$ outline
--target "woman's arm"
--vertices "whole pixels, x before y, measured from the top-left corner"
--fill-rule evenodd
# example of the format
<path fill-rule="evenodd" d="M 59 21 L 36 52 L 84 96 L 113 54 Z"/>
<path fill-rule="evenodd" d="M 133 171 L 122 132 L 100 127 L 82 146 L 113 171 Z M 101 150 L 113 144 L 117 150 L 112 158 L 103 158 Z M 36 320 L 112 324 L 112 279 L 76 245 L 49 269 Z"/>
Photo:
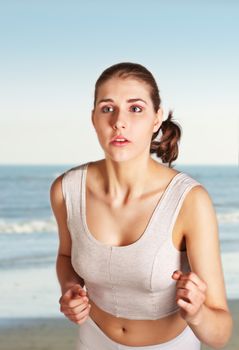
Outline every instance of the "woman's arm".
<path fill-rule="evenodd" d="M 77 284 L 79 284 L 83 289 L 84 285 L 84 280 L 79 277 L 75 272 L 72 266 L 71 261 L 71 257 L 64 255 L 58 253 L 56 264 L 56 269 L 59 283 L 60 283 L 62 295 L 73 286 Z"/>
<path fill-rule="evenodd" d="M 83 288 L 84 284 L 84 281 L 74 270 L 71 263 L 71 240 L 70 233 L 67 226 L 66 220 L 67 216 L 66 207 L 62 191 L 62 179 L 63 175 L 61 175 L 55 179 L 51 186 L 50 191 L 50 196 L 51 206 L 58 225 L 59 243 L 58 255 L 57 257 L 56 266 L 57 276 L 61 287 L 62 295 L 70 288 L 76 284 L 80 284 Z"/>
<path fill-rule="evenodd" d="M 68 319 L 77 324 L 81 324 L 85 322 L 89 315 L 91 305 L 89 303 L 89 299 L 85 290 L 83 289 L 84 285 L 84 280 L 75 272 L 71 263 L 71 240 L 70 233 L 67 226 L 67 216 L 66 207 L 62 191 L 62 175 L 55 179 L 50 188 L 50 197 L 52 209 L 56 219 L 58 227 L 59 239 L 59 246 L 56 267 L 58 279 L 61 287 L 62 295 L 59 300 L 60 306 L 60 310 Z"/>
<path fill-rule="evenodd" d="M 183 274 L 179 271 L 175 273 L 173 278 L 177 280 L 177 302 L 181 309 L 180 314 L 187 322 L 197 337 L 204 343 L 215 348 L 221 348 L 227 343 L 231 335 L 232 329 L 232 318 L 227 304 L 225 287 L 220 253 L 220 249 L 217 220 L 212 201 L 206 189 L 202 186 L 196 186 L 190 191 L 185 200 L 183 205 L 184 231 L 187 249 L 187 253 L 192 272 L 187 274 Z"/>

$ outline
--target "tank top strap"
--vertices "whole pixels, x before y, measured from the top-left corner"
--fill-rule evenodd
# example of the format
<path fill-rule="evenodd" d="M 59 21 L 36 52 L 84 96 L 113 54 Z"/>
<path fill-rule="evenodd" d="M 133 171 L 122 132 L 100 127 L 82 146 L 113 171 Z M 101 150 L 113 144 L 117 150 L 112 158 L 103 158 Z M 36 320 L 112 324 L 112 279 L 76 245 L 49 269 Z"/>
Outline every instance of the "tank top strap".
<path fill-rule="evenodd" d="M 86 163 L 74 167 L 68 170 L 63 173 L 62 184 L 62 190 L 65 201 L 67 213 L 67 223 L 73 224 L 81 221 L 80 217 L 82 214 L 81 209 L 82 187 L 83 170 L 86 164 Z"/>
<path fill-rule="evenodd" d="M 202 184 L 191 177 L 187 173 L 181 172 L 175 179 L 172 186 L 168 190 L 160 208 L 156 216 L 156 220 L 154 220 L 155 228 L 155 232 L 160 232 L 160 239 L 161 244 L 166 240 L 170 240 L 172 237 L 172 231 L 180 210 L 183 204 L 185 198 L 189 191 L 194 187 Z M 154 239 L 158 241 L 159 237 L 157 233 L 154 238 Z"/>

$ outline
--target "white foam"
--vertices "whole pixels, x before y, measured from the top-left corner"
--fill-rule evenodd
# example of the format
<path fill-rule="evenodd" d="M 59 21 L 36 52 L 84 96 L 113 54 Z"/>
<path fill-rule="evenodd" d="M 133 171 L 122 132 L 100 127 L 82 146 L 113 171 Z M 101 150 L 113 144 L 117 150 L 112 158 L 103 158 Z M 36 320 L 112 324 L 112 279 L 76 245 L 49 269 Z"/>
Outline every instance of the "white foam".
<path fill-rule="evenodd" d="M 39 220 L 35 219 L 31 220 L 24 220 L 8 221 L 0 218 L 0 234 L 2 233 L 6 234 L 7 233 L 11 234 L 12 233 L 17 233 L 22 234 L 26 233 L 31 234 L 29 233 L 44 232 L 57 232 L 57 226 L 56 221 L 53 215 L 49 219 L 45 219 Z M 216 213 L 218 220 L 219 224 L 226 223 L 239 223 L 239 211 L 233 211 L 226 213 Z"/>
<path fill-rule="evenodd" d="M 1 233 L 8 234 L 15 233 L 20 234 L 24 233 L 27 234 L 41 232 L 55 232 L 57 231 L 57 227 L 56 222 L 53 216 L 46 220 L 21 220 L 13 222 L 7 221 L 3 219 L 0 220 L 0 235 Z"/>
<path fill-rule="evenodd" d="M 239 211 L 231 211 L 233 212 L 223 213 L 217 213 L 217 216 L 219 223 L 238 223 L 239 221 Z"/>

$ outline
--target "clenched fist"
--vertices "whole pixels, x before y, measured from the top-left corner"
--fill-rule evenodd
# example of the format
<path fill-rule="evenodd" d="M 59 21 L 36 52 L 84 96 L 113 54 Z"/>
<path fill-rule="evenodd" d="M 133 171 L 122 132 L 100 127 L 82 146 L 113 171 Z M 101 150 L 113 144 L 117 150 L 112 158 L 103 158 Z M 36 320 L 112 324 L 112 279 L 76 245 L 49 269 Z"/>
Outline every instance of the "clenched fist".
<path fill-rule="evenodd" d="M 180 308 L 180 316 L 184 319 L 189 323 L 196 324 L 200 321 L 201 317 L 201 313 L 204 301 L 205 301 L 207 286 L 205 282 L 200 279 L 195 273 L 191 272 L 183 274 L 181 270 L 177 270 L 173 272 L 172 278 L 177 281 L 176 286 L 176 301 Z"/>
<path fill-rule="evenodd" d="M 88 303 L 89 301 L 88 297 L 86 295 L 86 291 L 79 284 L 75 284 L 74 286 L 67 290 L 65 294 L 61 296 L 59 302 L 61 306 L 60 305 L 60 310 L 68 319 L 77 324 L 82 324 L 87 318 L 88 317 L 91 305 Z"/>

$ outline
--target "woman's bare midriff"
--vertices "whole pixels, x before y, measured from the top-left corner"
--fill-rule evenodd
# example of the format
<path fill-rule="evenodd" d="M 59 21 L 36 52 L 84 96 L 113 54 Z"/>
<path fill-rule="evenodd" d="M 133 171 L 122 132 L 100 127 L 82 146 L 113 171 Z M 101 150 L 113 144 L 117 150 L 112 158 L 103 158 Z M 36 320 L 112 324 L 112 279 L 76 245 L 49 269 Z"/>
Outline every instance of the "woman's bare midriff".
<path fill-rule="evenodd" d="M 181 317 L 178 312 L 158 320 L 134 320 L 116 317 L 102 310 L 91 300 L 88 301 L 92 306 L 89 315 L 101 330 L 110 338 L 114 341 L 127 346 L 143 346 L 154 345 L 168 341 L 174 338 L 184 330 L 187 324 Z"/>

